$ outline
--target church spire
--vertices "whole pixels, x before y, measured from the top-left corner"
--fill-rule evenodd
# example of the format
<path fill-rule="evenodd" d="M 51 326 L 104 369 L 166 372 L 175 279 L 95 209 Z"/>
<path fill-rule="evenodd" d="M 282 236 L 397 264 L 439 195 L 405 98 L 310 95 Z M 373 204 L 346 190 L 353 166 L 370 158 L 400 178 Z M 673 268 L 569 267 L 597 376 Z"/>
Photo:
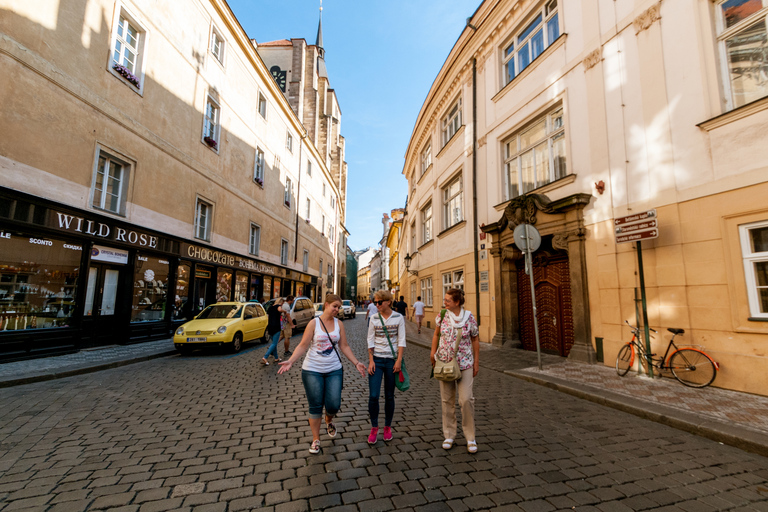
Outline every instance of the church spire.
<path fill-rule="evenodd" d="M 322 34 L 322 0 L 320 0 L 320 6 L 319 11 L 320 11 L 318 28 L 316 40 L 316 45 L 318 49 L 319 55 L 322 58 L 324 58 L 324 52 Z"/>

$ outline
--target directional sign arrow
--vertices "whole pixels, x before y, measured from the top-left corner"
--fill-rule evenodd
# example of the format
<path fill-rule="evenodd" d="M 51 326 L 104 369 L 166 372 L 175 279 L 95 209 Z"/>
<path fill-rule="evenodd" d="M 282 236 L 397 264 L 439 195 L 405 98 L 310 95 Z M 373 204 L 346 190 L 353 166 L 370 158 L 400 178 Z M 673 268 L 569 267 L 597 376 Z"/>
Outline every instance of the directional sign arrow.
<path fill-rule="evenodd" d="M 657 226 L 659 222 L 655 219 L 651 220 L 648 220 L 635 223 L 618 226 L 615 229 L 616 234 L 634 232 L 658 227 Z"/>

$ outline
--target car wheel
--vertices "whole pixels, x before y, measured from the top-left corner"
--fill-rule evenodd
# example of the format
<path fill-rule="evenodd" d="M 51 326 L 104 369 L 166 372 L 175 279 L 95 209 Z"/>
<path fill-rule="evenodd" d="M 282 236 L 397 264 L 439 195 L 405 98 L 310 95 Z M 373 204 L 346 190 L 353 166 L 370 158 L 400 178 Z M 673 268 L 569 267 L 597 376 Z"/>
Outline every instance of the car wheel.
<path fill-rule="evenodd" d="M 242 348 L 243 337 L 241 333 L 237 332 L 233 338 L 232 346 L 231 347 L 232 351 L 236 353 L 240 351 Z"/>

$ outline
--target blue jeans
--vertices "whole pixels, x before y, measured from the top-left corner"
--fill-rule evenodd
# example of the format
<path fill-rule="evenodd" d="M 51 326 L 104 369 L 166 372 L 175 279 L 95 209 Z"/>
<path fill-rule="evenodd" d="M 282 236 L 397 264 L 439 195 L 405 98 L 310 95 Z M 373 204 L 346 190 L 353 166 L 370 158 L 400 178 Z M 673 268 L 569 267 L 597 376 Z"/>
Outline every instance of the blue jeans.
<path fill-rule="evenodd" d="M 374 361 L 376 369 L 373 375 L 369 375 L 369 403 L 368 408 L 372 427 L 378 427 L 379 405 L 379 401 L 382 379 L 384 380 L 385 398 L 385 426 L 391 426 L 395 408 L 395 375 L 393 370 L 395 359 L 391 358 L 383 358 L 374 356 Z"/>
<path fill-rule="evenodd" d="M 269 355 L 273 354 L 275 359 L 278 359 L 277 345 L 280 337 L 281 331 L 279 331 L 271 335 L 271 340 L 270 345 L 266 353 L 263 357 L 264 359 L 268 359 Z"/>
<path fill-rule="evenodd" d="M 309 404 L 309 419 L 316 419 L 322 418 L 323 408 L 325 408 L 326 414 L 330 416 L 335 416 L 338 412 L 340 408 L 341 396 L 341 392 L 343 384 L 343 369 L 339 369 L 328 373 L 321 373 L 312 371 L 302 370 L 302 380 Z"/>

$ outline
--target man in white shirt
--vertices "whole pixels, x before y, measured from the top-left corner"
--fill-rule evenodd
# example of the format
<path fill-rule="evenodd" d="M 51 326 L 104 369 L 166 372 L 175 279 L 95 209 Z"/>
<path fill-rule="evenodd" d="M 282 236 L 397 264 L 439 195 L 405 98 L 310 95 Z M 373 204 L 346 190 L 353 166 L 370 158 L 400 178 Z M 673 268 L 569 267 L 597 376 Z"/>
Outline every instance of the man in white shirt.
<path fill-rule="evenodd" d="M 367 325 L 371 324 L 370 323 L 370 318 L 374 315 L 378 313 L 378 310 L 374 302 L 370 302 L 367 308 Z"/>
<path fill-rule="evenodd" d="M 415 319 L 418 325 L 418 333 L 421 334 L 421 327 L 424 316 L 424 312 L 425 304 L 421 300 L 421 296 L 418 296 L 416 301 L 413 306 Z"/>

